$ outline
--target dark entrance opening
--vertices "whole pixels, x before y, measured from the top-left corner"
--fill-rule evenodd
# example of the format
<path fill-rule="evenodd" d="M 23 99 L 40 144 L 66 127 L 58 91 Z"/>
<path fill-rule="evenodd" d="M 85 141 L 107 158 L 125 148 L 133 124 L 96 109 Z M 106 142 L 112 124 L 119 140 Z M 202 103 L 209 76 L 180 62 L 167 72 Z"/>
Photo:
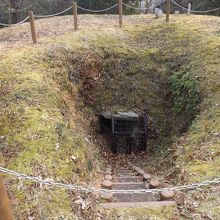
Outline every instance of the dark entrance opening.
<path fill-rule="evenodd" d="M 111 136 L 111 151 L 115 154 L 120 150 L 128 154 L 129 154 L 133 151 L 144 151 L 146 150 L 147 142 L 147 118 L 146 114 L 142 115 L 139 115 L 133 112 L 121 112 L 114 114 L 113 114 L 109 112 L 105 112 L 100 114 L 99 115 L 99 119 L 100 129 L 102 133 L 106 134 Z"/>

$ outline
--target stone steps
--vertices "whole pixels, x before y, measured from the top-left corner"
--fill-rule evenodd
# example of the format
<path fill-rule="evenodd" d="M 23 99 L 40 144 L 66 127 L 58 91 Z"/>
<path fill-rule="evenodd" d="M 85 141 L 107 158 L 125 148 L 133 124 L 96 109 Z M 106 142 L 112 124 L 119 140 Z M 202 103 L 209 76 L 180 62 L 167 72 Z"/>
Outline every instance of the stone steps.
<path fill-rule="evenodd" d="M 144 189 L 145 187 L 145 186 L 144 182 L 116 182 L 115 184 L 114 182 L 112 188 L 118 190 L 127 190 L 140 189 Z"/>
<path fill-rule="evenodd" d="M 132 176 L 126 175 L 127 176 L 122 176 L 116 177 L 114 178 L 116 182 L 139 182 L 142 180 L 140 178 L 136 176 Z"/>
<path fill-rule="evenodd" d="M 133 173 L 125 173 L 123 174 L 119 173 L 115 173 L 115 177 L 119 177 L 130 176 L 132 177 L 137 176 Z"/>
<path fill-rule="evenodd" d="M 172 197 L 169 199 L 162 199 L 161 195 L 156 195 L 150 192 L 136 193 L 132 193 L 128 192 L 122 193 L 119 192 L 115 193 L 109 193 L 101 197 L 106 202 L 101 203 L 101 206 L 106 209 L 121 208 L 133 208 L 152 207 L 175 206 L 176 204 Z M 137 167 L 133 167 L 132 170 L 126 168 L 122 169 L 115 169 L 113 173 L 111 183 L 111 187 L 106 187 L 114 190 L 131 190 L 146 189 L 150 185 L 151 188 L 159 187 L 153 184 L 156 180 L 151 178 L 151 176 L 144 171 Z M 157 201 L 160 199 L 165 201 Z M 165 194 L 163 197 L 167 197 Z"/>
<path fill-rule="evenodd" d="M 125 208 L 139 208 L 158 207 L 171 206 L 175 206 L 176 204 L 176 202 L 174 201 L 154 201 L 152 202 L 118 202 L 106 203 L 102 203 L 101 206 L 106 209 L 110 209 Z"/>
<path fill-rule="evenodd" d="M 120 202 L 143 202 L 152 201 L 156 201 L 157 199 L 153 194 L 149 192 L 144 192 L 146 193 L 131 193 L 133 194 L 129 193 L 114 193 L 113 197 L 113 201 Z"/>

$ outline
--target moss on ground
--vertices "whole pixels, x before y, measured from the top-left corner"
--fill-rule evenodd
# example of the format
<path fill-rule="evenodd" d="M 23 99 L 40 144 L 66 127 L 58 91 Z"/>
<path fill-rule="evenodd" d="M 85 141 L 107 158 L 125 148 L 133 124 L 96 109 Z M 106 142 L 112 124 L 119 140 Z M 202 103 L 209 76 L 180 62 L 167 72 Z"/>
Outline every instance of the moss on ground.
<path fill-rule="evenodd" d="M 172 152 L 176 156 L 170 155 L 158 165 L 162 174 L 166 174 L 167 168 L 176 169 L 182 183 L 199 181 L 218 177 L 220 164 L 219 155 L 219 132 L 220 128 L 219 105 L 220 96 L 219 77 L 219 59 L 220 39 L 218 30 L 210 24 L 214 21 L 219 24 L 219 18 L 215 18 L 203 16 L 179 16 L 167 25 L 161 20 L 155 20 L 145 26 L 128 26 L 120 30 L 116 28 L 107 27 L 99 30 L 83 30 L 54 38 L 43 38 L 44 44 L 34 47 L 25 47 L 21 49 L 9 49 L 6 54 L 1 56 L 0 69 L 0 87 L 1 97 L 0 124 L 1 164 L 11 169 L 48 178 L 53 178 L 59 181 L 71 182 L 90 181 L 91 168 L 90 164 L 97 152 L 92 141 L 87 138 L 88 133 L 87 124 L 79 112 L 83 112 L 85 117 L 89 116 L 94 112 L 102 110 L 135 110 L 141 112 L 147 110 L 153 124 L 151 129 L 156 129 L 161 138 L 154 145 L 164 152 L 163 140 L 167 148 L 169 143 L 190 127 L 188 132 L 180 139 L 174 142 Z M 23 183 L 7 176 L 7 182 L 17 217 L 24 218 L 31 216 L 38 218 L 57 218 L 64 215 L 66 219 L 74 219 L 78 213 L 72 213 L 73 205 L 71 196 L 65 191 L 40 188 L 35 184 L 28 182 Z M 173 215 L 171 210 L 142 210 L 136 209 L 128 212 L 124 210 L 118 210 L 107 214 L 113 218 L 120 216 L 125 220 L 130 215 L 137 219 L 142 218 L 145 214 L 151 218 L 168 219 Z M 219 213 L 219 201 L 216 195 L 208 195 L 193 212 L 198 213 L 206 212 L 206 207 L 213 207 L 210 215 L 216 217 Z M 164 141 L 167 136 L 172 140 Z M 71 77 L 72 83 L 67 79 Z M 198 91 L 194 90 L 196 84 Z M 178 105 L 184 103 L 183 107 Z"/>
<path fill-rule="evenodd" d="M 127 208 L 118 209 L 114 209 L 110 211 L 107 211 L 109 220 L 123 219 L 130 220 L 143 220 L 147 219 L 152 220 L 163 220 L 172 219 L 173 215 L 174 217 L 175 209 L 172 207 L 165 207 L 161 208 L 133 208 L 125 209 Z"/>

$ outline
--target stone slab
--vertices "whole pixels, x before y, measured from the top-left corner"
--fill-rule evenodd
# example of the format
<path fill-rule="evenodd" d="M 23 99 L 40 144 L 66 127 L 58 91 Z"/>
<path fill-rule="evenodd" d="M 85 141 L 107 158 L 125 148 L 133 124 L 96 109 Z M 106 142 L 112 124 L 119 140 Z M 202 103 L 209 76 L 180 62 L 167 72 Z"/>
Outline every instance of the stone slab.
<path fill-rule="evenodd" d="M 153 201 L 157 201 L 157 197 L 153 194 L 149 192 L 144 192 L 146 193 L 115 193 L 113 194 L 114 200 L 114 201 L 119 202 L 142 202 Z"/>
<path fill-rule="evenodd" d="M 143 182 L 116 182 L 118 183 L 113 183 L 112 188 L 118 190 L 125 190 L 140 189 L 144 189 L 145 187 L 145 183 Z"/>
<path fill-rule="evenodd" d="M 139 178 L 140 177 L 126 175 L 126 176 L 115 177 L 115 181 L 118 182 L 138 182 L 142 180 Z"/>
<path fill-rule="evenodd" d="M 103 208 L 108 209 L 127 208 L 137 208 L 158 207 L 175 206 L 176 206 L 176 202 L 174 201 L 154 201 L 152 202 L 120 202 L 106 203 L 100 204 Z"/>

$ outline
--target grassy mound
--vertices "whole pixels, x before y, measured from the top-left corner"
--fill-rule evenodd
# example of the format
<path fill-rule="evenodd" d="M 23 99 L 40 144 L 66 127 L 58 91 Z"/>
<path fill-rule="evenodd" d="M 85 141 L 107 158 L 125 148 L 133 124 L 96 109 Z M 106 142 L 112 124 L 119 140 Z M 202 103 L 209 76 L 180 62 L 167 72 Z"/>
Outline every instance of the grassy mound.
<path fill-rule="evenodd" d="M 108 27 L 97 30 L 81 30 L 75 33 L 70 33 L 54 38 L 43 38 L 42 43 L 35 47 L 29 46 L 22 49 L 10 49 L 2 58 L 0 65 L 0 85 L 1 99 L 0 122 L 1 164 L 17 171 L 71 183 L 78 183 L 87 182 L 94 185 L 94 179 L 98 177 L 93 168 L 99 166 L 101 161 L 97 162 L 98 152 L 95 142 L 90 136 L 89 121 L 97 111 L 106 110 L 134 110 L 140 112 L 147 111 L 150 118 L 150 125 L 152 132 L 155 137 L 151 139 L 149 147 L 156 149 L 155 160 L 149 164 L 139 158 L 139 163 L 143 166 L 154 168 L 165 178 L 172 176 L 173 183 L 182 183 L 198 181 L 215 178 L 219 176 L 219 135 L 220 121 L 218 105 L 220 96 L 219 79 L 219 55 L 220 43 L 219 30 L 211 24 L 220 24 L 219 18 L 215 18 L 203 16 L 178 16 L 178 20 L 173 17 L 173 22 L 166 24 L 161 20 L 154 20 L 146 26 L 127 26 L 120 30 L 116 28 Z M 77 195 L 63 190 L 41 188 L 36 184 L 27 181 L 23 183 L 7 176 L 7 183 L 15 212 L 18 217 L 36 216 L 38 218 L 50 218 L 62 216 L 66 219 L 74 219 L 76 215 L 87 219 L 89 214 L 95 218 L 96 209 L 92 213 L 89 204 L 85 210 L 80 212 L 78 206 L 74 203 Z M 216 196 L 208 191 L 205 197 L 200 198 L 199 206 L 193 209 L 195 213 L 205 213 L 212 210 L 210 214 L 214 217 L 218 216 L 219 210 L 216 206 L 219 202 Z M 155 161 L 161 160 L 161 154 L 168 151 L 168 155 L 155 165 Z M 190 209 L 187 205 L 184 215 L 188 217 Z M 110 213 L 108 218 L 115 218 L 118 214 Z M 150 211 L 146 216 L 156 217 L 156 210 L 150 216 Z M 170 211 L 163 215 L 168 218 L 172 215 Z M 89 198 L 83 195 L 85 201 Z"/>

